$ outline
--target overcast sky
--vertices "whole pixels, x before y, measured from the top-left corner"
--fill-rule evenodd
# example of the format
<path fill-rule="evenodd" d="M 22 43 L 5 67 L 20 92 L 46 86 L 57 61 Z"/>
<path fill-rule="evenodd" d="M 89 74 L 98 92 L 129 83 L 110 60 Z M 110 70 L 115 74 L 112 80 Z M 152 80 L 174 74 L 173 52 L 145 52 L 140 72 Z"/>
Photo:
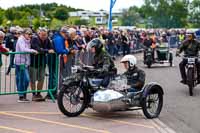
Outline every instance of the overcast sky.
<path fill-rule="evenodd" d="M 10 7 L 22 5 L 29 4 L 33 4 L 50 3 L 55 2 L 59 4 L 62 4 L 70 6 L 75 8 L 79 8 L 87 10 L 97 11 L 101 9 L 108 10 L 109 10 L 110 0 L 0 0 L 0 7 L 6 9 Z M 115 10 L 116 11 L 120 9 L 127 8 L 134 5 L 139 6 L 141 6 L 143 4 L 143 0 L 117 0 L 115 6 L 113 10 Z"/>

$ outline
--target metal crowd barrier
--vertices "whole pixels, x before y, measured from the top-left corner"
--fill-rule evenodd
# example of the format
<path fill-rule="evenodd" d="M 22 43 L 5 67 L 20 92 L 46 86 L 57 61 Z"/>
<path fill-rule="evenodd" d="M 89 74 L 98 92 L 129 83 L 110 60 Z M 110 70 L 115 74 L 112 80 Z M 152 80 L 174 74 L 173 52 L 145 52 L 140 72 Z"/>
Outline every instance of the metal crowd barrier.
<path fill-rule="evenodd" d="M 56 54 L 35 54 L 24 52 L 10 52 L 6 55 L 0 52 L 0 54 L 2 57 L 2 61 L 3 65 L 1 66 L 0 67 L 0 95 L 9 95 L 18 94 L 23 93 L 21 94 L 30 93 L 36 93 L 41 92 L 41 93 L 45 92 L 49 94 L 54 102 L 56 100 L 55 99 L 53 95 L 53 92 L 57 91 L 58 81 L 58 76 L 59 56 Z M 17 90 L 17 86 L 18 84 L 18 89 L 20 86 L 24 86 L 27 80 L 23 76 L 23 74 L 26 69 L 28 70 L 29 80 L 28 86 L 27 90 L 23 91 L 19 91 Z M 42 83 L 42 79 L 43 80 L 43 84 L 43 85 L 41 90 L 37 90 L 37 79 L 39 79 Z M 36 82 L 36 88 L 35 90 L 31 89 L 30 84 L 34 82 L 35 80 Z M 29 58 L 31 64 L 27 66 Z M 16 58 L 18 58 L 18 61 L 16 61 Z M 44 77 L 44 81 L 43 79 L 43 75 Z M 9 71 L 10 68 L 10 73 Z"/>

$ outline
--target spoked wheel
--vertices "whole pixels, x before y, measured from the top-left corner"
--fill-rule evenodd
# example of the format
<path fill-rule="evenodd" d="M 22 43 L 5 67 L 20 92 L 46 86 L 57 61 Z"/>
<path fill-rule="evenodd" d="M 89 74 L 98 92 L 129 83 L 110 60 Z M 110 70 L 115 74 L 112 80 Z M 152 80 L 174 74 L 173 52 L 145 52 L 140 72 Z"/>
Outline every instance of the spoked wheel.
<path fill-rule="evenodd" d="M 82 88 L 81 88 L 77 85 L 73 85 L 71 86 L 64 86 L 61 90 L 58 95 L 58 106 L 61 112 L 65 115 L 69 117 L 75 117 L 79 115 L 85 110 L 87 103 L 87 95 L 86 91 Z"/>
<path fill-rule="evenodd" d="M 155 118 L 157 118 L 159 115 L 162 109 L 163 103 L 163 95 L 161 91 L 157 90 L 155 91 L 150 92 L 152 91 L 150 91 L 148 95 L 147 93 L 147 95 L 142 101 L 142 109 L 145 116 L 150 119 Z"/>

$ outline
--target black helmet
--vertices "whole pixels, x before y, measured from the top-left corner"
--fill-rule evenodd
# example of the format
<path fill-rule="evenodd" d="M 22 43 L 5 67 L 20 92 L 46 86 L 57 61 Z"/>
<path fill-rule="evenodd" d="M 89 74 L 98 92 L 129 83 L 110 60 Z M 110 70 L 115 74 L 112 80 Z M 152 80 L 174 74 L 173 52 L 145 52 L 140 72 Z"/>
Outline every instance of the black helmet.
<path fill-rule="evenodd" d="M 101 51 L 103 47 L 103 43 L 99 38 L 95 38 L 93 39 L 88 43 L 87 48 L 88 50 L 94 47 L 96 51 L 97 52 Z"/>

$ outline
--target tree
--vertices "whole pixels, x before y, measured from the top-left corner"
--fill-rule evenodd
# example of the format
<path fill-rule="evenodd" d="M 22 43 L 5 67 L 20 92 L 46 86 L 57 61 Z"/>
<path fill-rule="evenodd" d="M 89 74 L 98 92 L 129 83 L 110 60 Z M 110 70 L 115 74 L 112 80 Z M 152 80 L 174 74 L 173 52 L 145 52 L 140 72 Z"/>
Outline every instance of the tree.
<path fill-rule="evenodd" d="M 137 13 L 137 8 L 136 7 L 132 7 L 130 8 L 128 9 L 130 10 L 125 10 L 124 9 L 123 14 L 121 18 L 123 27 L 124 26 L 133 26 L 137 24 L 140 20 L 140 16 L 138 12 Z"/>
<path fill-rule="evenodd" d="M 173 27 L 179 28 L 184 27 L 187 25 L 188 8 L 188 4 L 183 2 L 184 1 L 181 1 L 177 0 L 173 2 L 170 7 L 171 7 L 169 11 L 167 12 L 169 12 L 169 16 L 171 16 L 171 19 L 173 16 L 173 19 L 170 20 L 170 26 Z"/>
<path fill-rule="evenodd" d="M 148 22 L 150 17 L 153 24 L 153 27 L 160 28 L 177 28 L 184 27 L 187 25 L 187 21 L 188 9 L 187 10 L 188 4 L 188 0 L 145 0 L 145 4 L 139 9 L 139 12 L 144 19 L 146 20 L 146 25 Z"/>
<path fill-rule="evenodd" d="M 67 20 L 69 16 L 68 14 L 68 10 L 66 8 L 62 7 L 58 7 L 55 11 L 54 16 L 56 19 L 63 20 Z"/>
<path fill-rule="evenodd" d="M 198 0 L 193 0 L 190 5 L 190 11 L 189 20 L 193 25 L 193 27 L 200 27 L 200 1 Z"/>
<path fill-rule="evenodd" d="M 9 9 L 5 11 L 5 17 L 9 20 L 13 21 L 15 18 L 15 11 L 13 9 Z"/>
<path fill-rule="evenodd" d="M 4 11 L 2 10 L 0 10 L 0 26 L 3 22 L 4 16 Z"/>
<path fill-rule="evenodd" d="M 80 20 L 75 20 L 75 25 L 88 25 L 88 21 L 84 19 L 78 19 Z"/>

